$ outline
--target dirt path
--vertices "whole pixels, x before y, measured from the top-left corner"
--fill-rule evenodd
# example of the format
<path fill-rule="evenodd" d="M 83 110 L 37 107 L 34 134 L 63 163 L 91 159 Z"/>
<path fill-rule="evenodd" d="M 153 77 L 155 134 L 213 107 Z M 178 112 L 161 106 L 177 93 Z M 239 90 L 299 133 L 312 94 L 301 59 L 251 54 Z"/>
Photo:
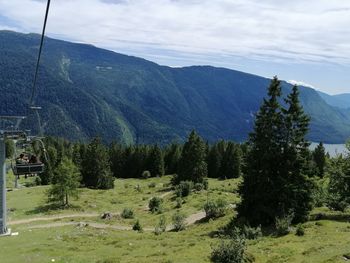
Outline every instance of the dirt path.
<path fill-rule="evenodd" d="M 57 222 L 53 223 L 43 224 L 27 227 L 31 229 L 46 228 L 50 228 L 66 226 L 72 226 L 83 227 L 87 226 L 99 229 L 103 229 L 124 230 L 132 230 L 132 226 L 118 225 L 112 225 L 100 223 L 86 222 Z M 198 221 L 204 218 L 205 218 L 205 212 L 201 211 L 187 217 L 185 221 L 187 226 L 195 224 Z M 147 232 L 151 232 L 154 231 L 154 228 L 148 228 L 150 227 L 142 229 Z M 167 231 L 172 231 L 173 227 L 174 226 L 171 225 L 167 226 Z M 67 217 L 63 217 L 57 218 L 51 217 L 50 220 L 55 219 L 70 218 L 66 216 Z M 82 217 L 82 214 L 76 214 L 78 215 L 74 215 L 70 216 L 78 217 Z M 85 217 L 90 217 L 85 214 L 84 218 Z M 30 222 L 38 221 L 40 220 L 34 220 Z M 46 221 L 49 218 L 45 218 Z M 19 224 L 18 221 L 15 223 Z"/>
<path fill-rule="evenodd" d="M 69 218 L 79 218 L 79 217 L 83 218 L 88 217 L 97 217 L 101 216 L 101 213 L 78 213 L 76 214 L 57 215 L 53 216 L 41 217 L 26 219 L 10 221 L 9 220 L 8 224 L 11 225 L 25 224 L 34 222 L 43 221 L 57 220 Z M 112 215 L 119 215 L 119 213 L 112 213 Z"/>
<path fill-rule="evenodd" d="M 186 223 L 187 225 L 191 225 L 202 219 L 206 217 L 206 213 L 203 211 L 199 211 L 201 212 L 198 212 L 194 214 L 193 214 L 186 218 Z"/>
<path fill-rule="evenodd" d="M 41 224 L 32 226 L 28 226 L 29 229 L 44 228 L 50 228 L 66 226 L 88 226 L 99 229 L 127 230 L 132 230 L 132 226 L 118 225 L 114 225 L 99 223 L 89 222 L 85 222 L 81 221 L 79 222 L 60 222 Z M 62 215 L 47 217 L 42 217 L 29 219 L 19 220 L 9 222 L 9 225 L 15 225 L 24 224 L 41 221 L 60 220 L 60 219 L 88 217 L 97 217 L 101 215 L 96 213 L 92 213 L 90 214 L 78 214 Z M 201 211 L 187 217 L 185 221 L 187 226 L 195 224 L 198 221 L 205 218 L 205 212 Z M 154 231 L 154 228 L 145 228 L 142 230 L 149 232 Z M 167 230 L 170 231 L 174 228 L 172 225 L 167 226 Z M 112 215 L 118 215 L 116 213 Z"/>
<path fill-rule="evenodd" d="M 53 223 L 40 224 L 33 226 L 29 226 L 30 229 L 37 228 L 49 228 L 67 226 L 74 225 L 78 227 L 81 226 L 88 226 L 99 229 L 129 230 L 133 230 L 131 226 L 119 225 L 113 225 L 100 223 L 88 222 L 57 222 Z M 100 217 L 102 213 L 78 213 L 74 214 L 59 215 L 42 217 L 10 221 L 9 224 L 10 226 L 23 224 L 27 224 L 35 222 L 57 220 L 75 218 L 85 218 Z M 185 221 L 187 226 L 192 225 L 204 218 L 206 215 L 204 211 L 200 211 L 187 217 Z M 161 194 L 159 197 L 163 198 L 171 194 L 173 192 L 171 191 Z M 154 228 L 144 228 L 144 231 L 154 231 Z M 173 225 L 168 225 L 167 230 L 169 231 L 173 229 Z M 112 213 L 113 216 L 120 215 L 120 213 Z M 148 203 L 145 207 L 146 210 L 148 210 Z"/>

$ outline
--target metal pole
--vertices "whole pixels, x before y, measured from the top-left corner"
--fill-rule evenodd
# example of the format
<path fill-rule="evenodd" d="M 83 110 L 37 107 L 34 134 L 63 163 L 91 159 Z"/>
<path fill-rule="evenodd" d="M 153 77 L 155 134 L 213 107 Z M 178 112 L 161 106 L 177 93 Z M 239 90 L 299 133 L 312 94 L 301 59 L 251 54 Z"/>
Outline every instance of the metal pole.
<path fill-rule="evenodd" d="M 3 135 L 0 139 L 0 235 L 6 234 L 8 230 L 7 227 L 6 221 L 7 217 L 6 198 L 6 164 L 5 143 L 5 139 Z"/>

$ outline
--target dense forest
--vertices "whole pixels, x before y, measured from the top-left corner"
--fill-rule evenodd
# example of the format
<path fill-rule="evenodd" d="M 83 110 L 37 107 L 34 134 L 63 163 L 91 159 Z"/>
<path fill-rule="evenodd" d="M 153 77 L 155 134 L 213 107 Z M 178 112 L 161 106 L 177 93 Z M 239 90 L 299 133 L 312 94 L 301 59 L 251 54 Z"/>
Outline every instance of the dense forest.
<path fill-rule="evenodd" d="M 88 141 L 98 135 L 105 144 L 116 140 L 121 143 L 130 144 L 150 144 L 157 143 L 163 146 L 175 141 L 184 142 L 188 134 L 194 129 L 212 144 L 221 139 L 245 142 L 253 128 L 255 115 L 263 98 L 270 79 L 232 70 L 207 66 L 199 66 L 176 68 L 161 66 L 146 60 L 116 53 L 87 45 L 78 44 L 46 38 L 39 71 L 36 104 L 42 107 L 41 115 L 44 133 L 50 135 L 77 141 L 81 140 Z M 29 115 L 23 125 L 23 129 L 32 129 L 34 133 L 38 130 L 36 117 L 26 110 L 30 93 L 40 35 L 0 31 L 0 91 L 2 95 L 0 99 L 0 110 L 3 115 Z M 315 142 L 342 143 L 350 136 L 350 113 L 348 109 L 337 108 L 326 103 L 313 88 L 300 87 L 300 100 L 307 114 L 311 117 L 310 128 L 307 138 Z M 293 85 L 281 81 L 283 92 L 290 93 Z"/>

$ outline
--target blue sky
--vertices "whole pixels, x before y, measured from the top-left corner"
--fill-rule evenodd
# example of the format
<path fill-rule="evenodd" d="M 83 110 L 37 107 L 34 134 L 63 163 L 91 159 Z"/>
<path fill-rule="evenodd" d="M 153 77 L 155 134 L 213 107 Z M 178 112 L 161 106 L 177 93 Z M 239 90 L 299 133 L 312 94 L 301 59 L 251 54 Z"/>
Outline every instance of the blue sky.
<path fill-rule="evenodd" d="M 145 58 L 161 64 L 176 67 L 192 65 L 210 65 L 230 68 L 269 77 L 277 75 L 282 79 L 307 84 L 330 94 L 350 93 L 350 0 L 296 0 L 290 1 L 268 0 L 71 0 L 53 0 L 47 30 L 49 36 L 66 40 L 92 44 L 118 52 Z M 40 33 L 45 9 L 45 0 L 0 0 L 0 29 Z"/>

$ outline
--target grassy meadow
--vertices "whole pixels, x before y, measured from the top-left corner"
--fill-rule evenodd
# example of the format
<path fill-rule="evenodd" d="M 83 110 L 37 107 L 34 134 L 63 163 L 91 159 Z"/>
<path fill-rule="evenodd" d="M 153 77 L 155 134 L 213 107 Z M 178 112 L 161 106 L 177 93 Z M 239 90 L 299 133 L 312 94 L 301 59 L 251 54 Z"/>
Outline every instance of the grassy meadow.
<path fill-rule="evenodd" d="M 177 209 L 188 216 L 203 210 L 204 203 L 208 200 L 224 199 L 231 204 L 237 204 L 239 200 L 237 193 L 237 186 L 240 180 L 235 179 L 222 181 L 209 179 L 209 191 L 196 192 L 185 198 L 181 208 L 176 208 L 175 194 L 169 189 L 170 175 L 159 178 L 143 179 L 116 179 L 114 190 L 101 190 L 81 189 L 81 194 L 79 200 L 72 200 L 72 208 L 61 210 L 54 209 L 46 205 L 46 192 L 49 187 L 26 187 L 8 192 L 9 225 L 13 232 L 19 232 L 19 236 L 4 237 L 0 239 L 1 262 L 139 262 L 210 262 L 211 248 L 218 243 L 217 230 L 228 223 L 235 213 L 231 207 L 225 216 L 216 220 L 202 220 L 187 227 L 185 231 L 177 232 L 169 231 L 157 236 L 152 231 L 162 215 L 150 213 L 147 208 L 149 199 L 155 196 L 163 196 L 164 202 L 163 214 L 170 226 L 172 216 Z M 248 241 L 248 253 L 254 257 L 256 262 L 345 262 L 344 256 L 350 255 L 350 214 L 334 214 L 326 208 L 320 208 L 312 213 L 322 213 L 329 216 L 328 220 L 310 221 L 304 224 L 305 230 L 305 235 L 300 237 L 295 235 L 295 230 L 283 237 L 277 237 L 270 235 L 264 236 L 256 240 Z M 94 222 L 110 226 L 132 226 L 137 218 L 139 219 L 145 231 L 141 233 L 129 230 L 117 230 L 110 228 L 97 228 L 92 226 Z M 133 219 L 123 219 L 118 214 L 125 208 L 130 208 L 134 210 L 135 215 Z M 114 216 L 109 220 L 104 220 L 99 217 L 104 212 L 111 212 Z M 20 182 L 22 185 L 35 179 L 29 177 L 26 181 L 23 177 Z M 66 218 L 50 220 L 50 217 L 55 217 L 66 214 Z M 91 226 L 77 226 L 82 220 Z M 8 186 L 13 187 L 13 181 L 8 180 Z M 40 218 L 44 220 L 31 221 Z"/>

